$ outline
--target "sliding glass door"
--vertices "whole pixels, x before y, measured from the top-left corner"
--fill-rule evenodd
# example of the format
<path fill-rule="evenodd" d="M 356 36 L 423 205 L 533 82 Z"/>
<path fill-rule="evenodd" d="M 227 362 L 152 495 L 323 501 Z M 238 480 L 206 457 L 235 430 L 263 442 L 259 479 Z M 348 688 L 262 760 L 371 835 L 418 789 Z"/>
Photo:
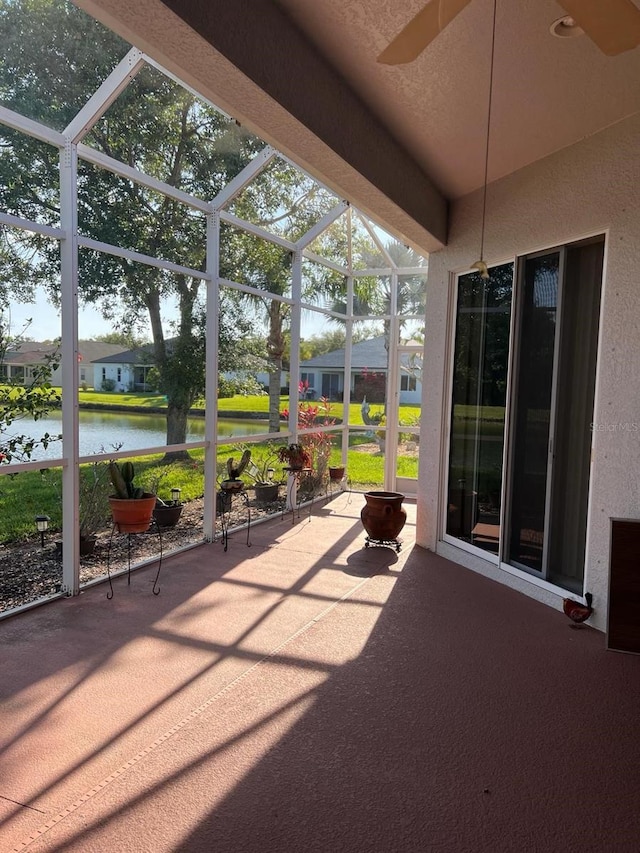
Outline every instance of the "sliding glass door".
<path fill-rule="evenodd" d="M 450 537 L 496 556 L 496 560 L 513 566 L 569 590 L 581 593 L 583 583 L 591 442 L 604 242 L 603 237 L 520 258 L 515 269 L 509 264 L 491 269 L 491 277 L 484 282 L 475 272 L 461 276 L 458 281 L 445 534 Z"/>

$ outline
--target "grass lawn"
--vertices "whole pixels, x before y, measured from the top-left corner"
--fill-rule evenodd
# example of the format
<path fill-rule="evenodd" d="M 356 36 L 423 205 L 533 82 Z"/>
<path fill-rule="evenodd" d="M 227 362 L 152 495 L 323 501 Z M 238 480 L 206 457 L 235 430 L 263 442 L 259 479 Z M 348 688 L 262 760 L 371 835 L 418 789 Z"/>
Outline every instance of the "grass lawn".
<path fill-rule="evenodd" d="M 62 523 L 61 498 L 61 468 L 33 471 L 0 476 L 0 502 L 4 509 L 0 516 L 0 544 L 26 540 L 36 535 L 34 518 L 39 514 L 46 514 L 51 518 L 49 537 L 60 532 Z M 180 488 L 183 502 L 202 497 L 204 490 L 204 450 L 190 451 L 190 460 L 164 465 L 159 456 L 139 457 L 133 460 L 136 472 L 136 483 L 157 493 L 162 498 L 169 499 L 171 487 Z M 371 443 L 371 438 L 362 435 L 351 437 L 350 448 L 347 453 L 347 475 L 352 489 L 359 491 L 374 487 L 380 488 L 383 482 L 384 458 L 382 454 L 363 453 L 356 450 L 357 444 Z M 417 477 L 417 459 L 401 457 L 399 461 L 398 472 L 400 476 Z M 225 463 L 229 455 L 238 458 L 241 452 L 238 446 L 228 445 L 218 451 L 218 463 Z M 266 444 L 252 444 L 252 460 L 259 465 L 261 458 L 270 451 Z M 110 514 L 106 497 L 112 490 L 107 482 L 103 495 L 105 527 L 109 525 Z M 341 450 L 334 446 L 329 462 L 332 466 L 341 464 Z M 81 465 L 80 469 L 82 478 L 91 477 L 91 465 Z M 281 475 L 276 465 L 277 477 Z"/>
<path fill-rule="evenodd" d="M 79 402 L 107 407 L 116 405 L 146 408 L 166 407 L 166 398 L 162 395 L 150 392 L 128 393 L 89 391 L 79 391 Z M 227 412 L 263 413 L 267 418 L 269 406 L 269 399 L 267 395 L 259 395 L 253 396 L 237 395 L 230 398 L 218 398 L 218 411 L 223 418 Z M 415 425 L 420 419 L 420 406 L 400 406 L 400 424 L 405 425 Z M 350 403 L 348 423 L 356 425 L 363 425 L 360 403 Z M 329 414 L 342 419 L 342 403 L 330 403 Z M 288 396 L 280 396 L 280 411 L 290 406 Z M 383 411 L 382 404 L 373 404 L 371 413 Z M 204 401 L 200 401 L 193 408 L 204 408 Z"/>
<path fill-rule="evenodd" d="M 34 517 L 39 514 L 49 514 L 51 534 L 59 532 L 62 523 L 61 502 L 61 469 L 50 469 L 43 473 L 32 471 L 14 475 L 0 475 L 0 499 L 3 509 L 0 519 L 0 543 L 23 540 L 35 535 Z M 175 463 L 170 467 L 160 464 L 160 457 L 140 457 L 134 460 L 137 481 L 144 486 L 152 485 L 154 480 L 160 480 L 157 490 L 160 497 L 168 498 L 171 486 L 182 489 L 182 499 L 186 501 L 202 496 L 204 491 L 203 450 L 190 451 L 191 460 L 185 463 Z M 384 455 L 359 452 L 355 449 L 358 444 L 371 444 L 372 437 L 361 433 L 351 435 L 347 459 L 347 475 L 353 489 L 360 490 L 381 486 L 383 481 Z M 115 405 L 153 407 L 164 406 L 166 401 L 162 395 L 150 393 L 119 393 L 80 391 L 79 400 L 108 407 Z M 264 395 L 227 397 L 218 401 L 221 415 L 231 411 L 263 412 L 266 418 L 268 410 L 268 397 Z M 398 462 L 398 475 L 410 477 L 417 477 L 417 459 L 401 457 Z M 399 409 L 402 424 L 416 424 L 421 409 L 415 406 L 404 406 Z M 351 403 L 349 410 L 349 423 L 364 427 L 359 403 Z M 218 462 L 226 462 L 227 457 L 239 455 L 238 446 L 227 445 L 219 449 Z M 253 459 L 259 466 L 261 457 L 268 452 L 267 445 L 251 444 Z M 329 461 L 333 465 L 342 464 L 338 436 Z M 339 419 L 342 414 L 342 405 L 333 403 L 329 412 Z M 90 477 L 90 466 L 85 465 L 81 467 L 81 476 Z M 281 409 L 288 406 L 288 397 L 280 397 Z M 105 499 L 105 520 L 109 518 L 108 504 Z M 373 405 L 373 412 L 382 411 L 382 406 Z"/>

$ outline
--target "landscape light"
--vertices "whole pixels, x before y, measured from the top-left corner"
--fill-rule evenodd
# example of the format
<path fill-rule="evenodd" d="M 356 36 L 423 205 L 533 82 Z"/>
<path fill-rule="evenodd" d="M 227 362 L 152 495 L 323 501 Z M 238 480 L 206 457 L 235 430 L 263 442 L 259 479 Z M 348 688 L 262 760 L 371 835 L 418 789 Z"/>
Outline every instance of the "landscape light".
<path fill-rule="evenodd" d="M 50 520 L 49 516 L 45 515 L 39 515 L 35 517 L 35 521 L 37 529 L 40 534 L 41 538 L 41 547 L 44 547 L 44 535 L 48 528 Z"/>

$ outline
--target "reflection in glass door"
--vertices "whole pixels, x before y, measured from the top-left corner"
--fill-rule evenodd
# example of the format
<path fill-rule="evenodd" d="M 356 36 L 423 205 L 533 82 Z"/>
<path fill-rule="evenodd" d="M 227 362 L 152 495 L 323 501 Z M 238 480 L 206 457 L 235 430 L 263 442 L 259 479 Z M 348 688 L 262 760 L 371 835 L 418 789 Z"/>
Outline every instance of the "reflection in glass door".
<path fill-rule="evenodd" d="M 491 268 L 491 277 L 486 281 L 476 272 L 461 276 L 458 281 L 456 334 L 455 339 L 446 519 L 447 534 L 497 556 L 500 543 L 500 523 L 506 396 L 513 279 L 513 263 Z"/>
<path fill-rule="evenodd" d="M 548 486 L 550 461 L 549 447 L 552 433 L 552 408 L 557 323 L 559 311 L 558 288 L 560 265 L 560 252 L 540 257 L 527 258 L 523 263 L 522 285 L 519 302 L 519 342 L 515 384 L 514 405 L 515 409 L 513 449 L 511 463 L 512 479 L 510 509 L 511 524 L 508 560 L 512 564 L 541 573 L 544 563 L 546 535 Z"/>

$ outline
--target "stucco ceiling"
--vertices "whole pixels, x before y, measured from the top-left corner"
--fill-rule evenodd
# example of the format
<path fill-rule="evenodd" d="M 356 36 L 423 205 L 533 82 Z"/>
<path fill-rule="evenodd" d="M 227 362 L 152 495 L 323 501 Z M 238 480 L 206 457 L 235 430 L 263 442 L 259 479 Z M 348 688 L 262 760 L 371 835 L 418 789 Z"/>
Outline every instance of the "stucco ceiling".
<path fill-rule="evenodd" d="M 483 179 L 492 11 L 492 0 L 474 0 L 412 64 L 393 67 L 377 64 L 376 57 L 401 28 L 424 6 L 425 0 L 281 0 L 276 0 L 421 164 L 447 196 L 460 196 L 480 186 Z M 567 13 L 553 0 L 498 0 L 492 122 L 489 170 L 490 180 L 501 177 L 575 142 L 640 110 L 640 48 L 615 57 L 605 57 L 586 36 L 564 40 L 550 35 L 550 24 Z"/>
<path fill-rule="evenodd" d="M 399 238 L 424 252 L 439 249 L 447 240 L 447 201 L 476 190 L 483 183 L 489 85 L 492 0 L 473 0 L 413 64 L 391 67 L 378 64 L 375 57 L 424 4 L 421 0 L 224 0 L 73 0 L 288 155 L 340 194 L 383 223 Z M 640 111 L 640 48 L 613 58 L 604 56 L 586 36 L 561 40 L 549 34 L 550 25 L 564 13 L 555 0 L 498 0 L 489 181 L 502 177 Z"/>

